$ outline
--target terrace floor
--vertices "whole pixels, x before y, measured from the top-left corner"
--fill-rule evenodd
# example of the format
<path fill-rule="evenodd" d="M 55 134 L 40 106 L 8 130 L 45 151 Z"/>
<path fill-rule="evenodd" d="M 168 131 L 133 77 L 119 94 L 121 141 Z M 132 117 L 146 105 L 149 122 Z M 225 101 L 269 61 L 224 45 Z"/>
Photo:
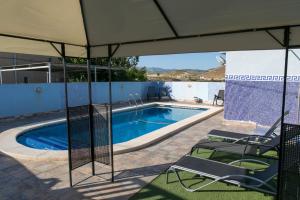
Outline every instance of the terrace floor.
<path fill-rule="evenodd" d="M 86 178 L 72 188 L 69 187 L 68 168 L 68 163 L 64 161 L 54 161 L 48 162 L 34 161 L 18 160 L 0 153 L 0 200 L 27 199 L 108 199 L 127 199 L 152 180 L 169 166 L 185 154 L 189 152 L 190 149 L 197 141 L 206 136 L 211 129 L 228 130 L 239 132 L 249 132 L 254 129 L 253 125 L 232 123 L 223 121 L 223 112 L 180 132 L 173 136 L 147 148 L 124 154 L 114 156 L 115 166 L 115 183 L 102 179 L 105 175 L 100 166 L 96 166 L 96 172 L 97 176 L 90 177 L 91 171 L 88 165 L 79 169 L 74 172 L 74 182 L 79 181 L 77 177 Z M 12 121 L 8 120 L 0 121 L 0 132 L 8 129 L 14 127 L 35 121 L 47 120 L 61 116 L 61 113 L 53 113 L 52 115 L 38 116 L 20 119 Z"/>

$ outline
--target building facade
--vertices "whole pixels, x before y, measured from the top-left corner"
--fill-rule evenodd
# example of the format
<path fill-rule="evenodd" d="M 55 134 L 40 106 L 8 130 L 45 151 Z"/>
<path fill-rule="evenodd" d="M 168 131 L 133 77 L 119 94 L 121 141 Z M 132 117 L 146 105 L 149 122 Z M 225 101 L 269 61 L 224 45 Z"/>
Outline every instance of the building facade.
<path fill-rule="evenodd" d="M 226 55 L 226 63 L 227 61 L 225 76 L 226 89 L 225 96 L 225 119 L 232 120 L 251 121 L 266 125 L 270 125 L 281 116 L 282 94 L 283 86 L 284 64 L 284 50 L 261 50 L 259 51 L 249 51 L 227 52 Z M 287 118 L 287 122 L 294 123 L 298 123 L 298 112 L 300 72 L 300 50 L 293 50 L 289 52 L 288 79 L 287 89 L 286 110 L 291 111 Z"/>

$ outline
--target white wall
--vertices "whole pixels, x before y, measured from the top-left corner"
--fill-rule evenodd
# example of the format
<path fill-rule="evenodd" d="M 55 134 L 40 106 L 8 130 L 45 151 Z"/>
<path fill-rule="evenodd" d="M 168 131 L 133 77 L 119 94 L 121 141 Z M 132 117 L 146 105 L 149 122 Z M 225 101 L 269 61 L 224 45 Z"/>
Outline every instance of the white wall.
<path fill-rule="evenodd" d="M 166 82 L 165 84 L 171 87 L 172 93 L 172 98 L 179 101 L 188 100 L 192 100 L 195 98 L 193 97 L 198 97 L 204 100 L 208 100 L 208 83 L 206 82 Z"/>
<path fill-rule="evenodd" d="M 140 95 L 143 99 L 146 99 L 148 85 L 149 86 L 153 84 L 152 82 L 113 82 L 112 85 L 112 98 L 113 102 L 128 101 L 129 97 L 129 94 L 136 94 Z M 101 103 L 108 102 L 109 98 L 109 95 L 108 90 L 109 86 L 108 83 L 98 83 L 94 84 L 93 82 L 93 99 L 94 103 Z"/>
<path fill-rule="evenodd" d="M 0 86 L 0 117 L 4 117 L 11 116 L 28 114 L 48 111 L 61 109 L 64 108 L 64 89 L 63 84 L 5 84 Z M 41 91 L 40 93 L 35 91 Z"/>
<path fill-rule="evenodd" d="M 217 94 L 219 90 L 224 89 L 225 89 L 225 83 L 223 82 L 166 82 L 165 85 L 170 86 L 172 91 L 172 98 L 175 100 L 180 101 L 184 101 L 188 100 L 189 101 L 193 101 L 195 96 L 196 97 L 203 99 L 203 101 L 208 103 L 212 103 L 215 94 Z"/>
<path fill-rule="evenodd" d="M 0 118 L 5 117 L 30 114 L 42 112 L 47 112 L 57 110 L 64 109 L 65 105 L 64 96 L 64 83 L 56 83 L 48 84 L 6 84 L 0 85 Z M 205 101 L 212 101 L 213 95 L 217 93 L 219 89 L 224 89 L 225 83 L 210 82 L 212 83 L 204 82 L 167 82 L 165 83 L 159 83 L 171 88 L 173 98 L 180 101 L 185 100 L 193 100 L 194 96 L 201 98 Z M 130 93 L 134 94 L 137 93 L 146 99 L 147 89 L 150 85 L 157 85 L 157 82 L 112 82 L 113 102 L 128 101 L 129 95 Z M 72 83 L 68 85 L 69 105 L 72 106 L 84 105 L 88 103 L 88 83 Z M 100 82 L 92 84 L 93 99 L 93 103 L 101 103 L 108 102 L 108 83 Z"/>
<path fill-rule="evenodd" d="M 41 112 L 45 112 L 64 109 L 65 105 L 64 96 L 64 83 L 56 83 L 48 84 L 44 84 L 6 84 L 0 85 L 0 117 L 4 117 L 29 114 Z M 137 93 L 145 99 L 147 87 L 153 83 L 150 82 L 113 82 L 112 85 L 113 96 L 112 97 L 114 102 L 127 101 L 130 93 L 136 94 Z M 69 105 L 72 106 L 84 105 L 88 103 L 88 83 L 69 83 L 68 88 Z M 92 83 L 93 103 L 108 103 L 108 83 L 103 83 Z"/>
<path fill-rule="evenodd" d="M 226 70 L 226 75 L 249 75 L 272 76 L 282 76 L 284 71 L 284 66 L 285 50 L 259 50 L 257 51 L 244 51 L 226 52 L 226 63 L 227 61 Z M 295 55 L 292 54 L 292 52 L 289 52 L 289 66 L 288 75 L 300 76 L 300 62 Z M 300 58 L 300 51 L 298 48 L 297 50 L 293 50 Z"/>

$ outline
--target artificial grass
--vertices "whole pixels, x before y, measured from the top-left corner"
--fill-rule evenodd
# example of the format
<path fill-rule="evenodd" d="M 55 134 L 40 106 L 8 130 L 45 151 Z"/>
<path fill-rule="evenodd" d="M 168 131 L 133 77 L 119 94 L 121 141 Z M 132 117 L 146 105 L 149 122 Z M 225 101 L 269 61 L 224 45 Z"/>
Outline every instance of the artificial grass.
<path fill-rule="evenodd" d="M 139 200 L 143 199 L 148 200 L 168 200 L 166 199 L 175 200 L 186 200 L 184 199 L 193 200 L 260 200 L 271 200 L 276 199 L 272 196 L 263 194 L 259 192 L 247 190 L 241 187 L 234 186 L 219 182 L 213 184 L 199 191 L 193 192 L 188 192 L 182 188 L 180 184 L 177 180 L 174 173 L 170 173 L 169 179 L 169 183 L 166 185 L 166 177 L 165 172 L 157 177 L 150 183 L 140 190 L 140 191 L 130 198 L 130 200 Z M 213 153 L 209 150 L 201 150 L 198 154 L 195 150 L 193 156 L 215 160 L 227 163 L 236 160 L 241 159 L 239 155 L 235 155 L 222 152 L 217 152 Z M 184 183 L 194 188 L 200 185 L 207 183 L 209 180 L 190 173 L 184 172 L 180 172 L 180 177 L 184 178 Z M 268 152 L 267 155 L 268 157 L 258 159 L 271 163 L 275 161 L 273 158 L 277 156 L 272 152 Z M 241 166 L 249 168 L 265 168 L 266 166 L 250 163 L 246 163 Z M 276 179 L 273 179 L 270 184 L 276 184 Z"/>

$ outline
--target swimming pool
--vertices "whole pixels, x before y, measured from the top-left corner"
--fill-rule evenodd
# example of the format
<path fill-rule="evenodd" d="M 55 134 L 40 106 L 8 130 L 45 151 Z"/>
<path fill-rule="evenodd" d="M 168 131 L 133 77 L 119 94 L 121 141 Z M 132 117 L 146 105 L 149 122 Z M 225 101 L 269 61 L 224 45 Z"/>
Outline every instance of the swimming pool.
<path fill-rule="evenodd" d="M 193 108 L 155 105 L 150 107 L 140 108 L 136 110 L 122 111 L 113 113 L 112 127 L 113 129 L 113 143 L 116 144 L 129 141 L 164 127 L 175 123 L 179 121 L 190 117 L 194 115 L 199 114 L 207 110 L 208 109 L 202 108 Z M 54 124 L 30 130 L 23 133 L 17 137 L 17 142 L 21 144 L 35 149 L 54 150 L 66 150 L 68 146 L 67 139 L 67 132 L 65 123 L 58 124 Z"/>

